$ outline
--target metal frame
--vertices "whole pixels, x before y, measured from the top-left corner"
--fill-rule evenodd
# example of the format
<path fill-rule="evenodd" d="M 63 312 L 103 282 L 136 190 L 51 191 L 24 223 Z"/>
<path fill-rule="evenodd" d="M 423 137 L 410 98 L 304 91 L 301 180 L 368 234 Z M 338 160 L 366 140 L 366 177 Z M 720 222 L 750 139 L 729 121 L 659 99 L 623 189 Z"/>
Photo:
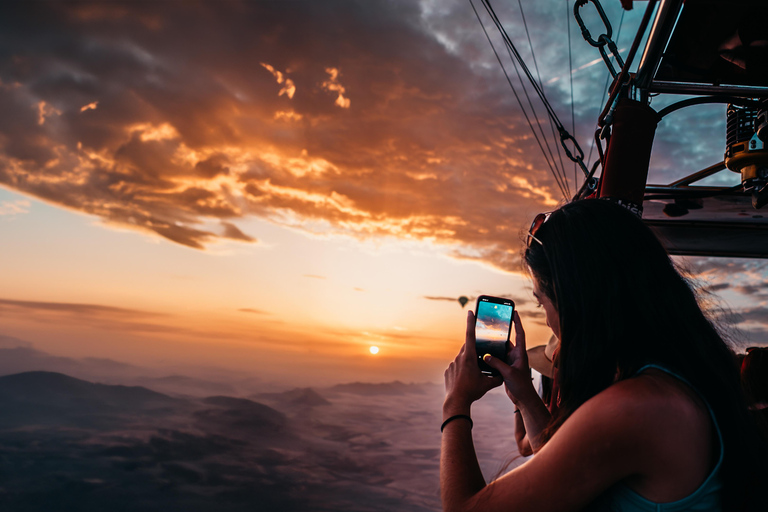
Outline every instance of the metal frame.
<path fill-rule="evenodd" d="M 692 83 L 658 80 L 655 77 L 680 17 L 686 6 L 685 0 L 661 0 L 642 56 L 632 85 L 644 93 L 660 93 L 702 95 L 733 95 L 745 97 L 768 97 L 768 86 L 749 86 L 730 84 L 717 85 L 706 83 Z"/>
<path fill-rule="evenodd" d="M 661 0 L 642 56 L 635 77 L 634 86 L 642 90 L 648 90 L 658 69 L 663 55 L 683 7 L 684 0 Z"/>

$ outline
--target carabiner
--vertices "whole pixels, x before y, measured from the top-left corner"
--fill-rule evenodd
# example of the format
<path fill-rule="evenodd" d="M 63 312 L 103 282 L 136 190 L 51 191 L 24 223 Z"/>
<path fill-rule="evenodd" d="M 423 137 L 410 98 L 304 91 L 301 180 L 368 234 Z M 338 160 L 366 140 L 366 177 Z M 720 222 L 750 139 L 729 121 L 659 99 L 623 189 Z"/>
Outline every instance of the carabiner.
<path fill-rule="evenodd" d="M 610 40 L 612 36 L 612 28 L 610 22 L 605 13 L 599 1 L 600 0 L 576 0 L 573 10 L 574 15 L 581 29 L 583 37 L 591 46 L 600 48 L 606 44 L 606 39 Z M 579 9 L 590 2 L 594 4 L 597 11 L 606 29 L 606 33 L 599 36 L 598 40 L 593 39 L 582 18 L 579 13 Z"/>

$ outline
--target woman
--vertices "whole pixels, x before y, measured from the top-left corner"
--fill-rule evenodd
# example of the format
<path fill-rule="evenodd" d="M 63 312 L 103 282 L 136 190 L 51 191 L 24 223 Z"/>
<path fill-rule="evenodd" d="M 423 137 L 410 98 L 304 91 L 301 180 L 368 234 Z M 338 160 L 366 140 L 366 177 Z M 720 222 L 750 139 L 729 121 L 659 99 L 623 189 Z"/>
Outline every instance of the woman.
<path fill-rule="evenodd" d="M 538 216 L 529 233 L 524 259 L 533 281 L 533 293 L 546 313 L 547 323 L 561 342 L 557 357 L 559 398 L 555 415 L 551 416 L 531 385 L 525 346 L 525 336 L 519 316 L 515 315 L 515 343 L 506 362 L 488 356 L 484 359 L 501 373 L 501 378 L 488 378 L 478 371 L 474 343 L 474 316 L 469 311 L 465 345 L 447 371 L 441 463 L 441 492 L 444 510 L 527 511 L 609 510 L 614 511 L 715 511 L 768 510 L 768 506 L 758 492 L 765 479 L 765 449 L 750 419 L 740 390 L 739 377 L 728 348 L 701 310 L 690 286 L 681 276 L 652 232 L 632 213 L 604 200 L 583 200 L 566 205 L 552 213 Z M 522 416 L 535 457 L 487 486 L 481 475 L 472 443 L 470 405 L 503 381 L 508 394 Z"/>

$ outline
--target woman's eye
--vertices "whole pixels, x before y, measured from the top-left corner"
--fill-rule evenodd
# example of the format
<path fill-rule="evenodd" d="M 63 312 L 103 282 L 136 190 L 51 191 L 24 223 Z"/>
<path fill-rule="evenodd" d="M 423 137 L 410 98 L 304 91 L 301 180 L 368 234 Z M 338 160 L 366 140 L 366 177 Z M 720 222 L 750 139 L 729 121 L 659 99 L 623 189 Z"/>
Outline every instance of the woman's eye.
<path fill-rule="evenodd" d="M 536 306 L 537 308 L 541 308 L 542 306 L 542 304 L 537 302 Z"/>

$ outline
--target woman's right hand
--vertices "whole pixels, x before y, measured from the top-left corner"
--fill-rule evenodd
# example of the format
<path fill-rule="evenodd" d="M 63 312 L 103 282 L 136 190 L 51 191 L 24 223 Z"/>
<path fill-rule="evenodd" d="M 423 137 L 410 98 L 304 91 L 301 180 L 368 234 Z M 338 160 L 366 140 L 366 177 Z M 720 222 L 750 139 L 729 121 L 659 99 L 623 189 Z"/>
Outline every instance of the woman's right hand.
<path fill-rule="evenodd" d="M 517 405 L 530 398 L 539 398 L 531 382 L 530 369 L 527 356 L 525 334 L 519 314 L 515 311 L 514 316 L 515 342 L 507 354 L 507 363 L 488 354 L 484 355 L 483 360 L 490 366 L 498 370 L 504 380 L 506 393 L 512 401 Z"/>

